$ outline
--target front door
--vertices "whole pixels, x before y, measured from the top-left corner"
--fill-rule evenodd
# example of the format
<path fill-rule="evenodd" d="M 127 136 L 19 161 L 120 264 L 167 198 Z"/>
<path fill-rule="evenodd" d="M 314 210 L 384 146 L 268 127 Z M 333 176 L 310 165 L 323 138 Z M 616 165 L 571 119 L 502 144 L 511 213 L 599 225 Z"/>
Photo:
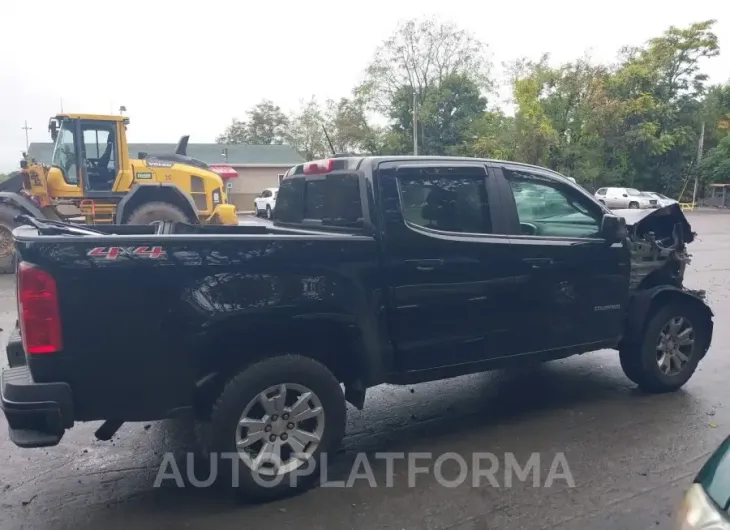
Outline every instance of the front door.
<path fill-rule="evenodd" d="M 83 181 L 84 195 L 89 197 L 111 195 L 114 185 L 119 173 L 118 141 L 116 131 L 116 122 L 110 121 L 101 121 L 81 120 L 80 125 L 81 144 L 80 146 L 83 162 L 84 177 Z"/>
<path fill-rule="evenodd" d="M 503 354 L 511 343 L 511 310 L 508 303 L 512 287 L 512 272 L 508 264 L 509 242 L 501 227 L 500 205 L 491 174 L 485 165 L 429 162 L 416 164 L 384 163 L 378 169 L 379 194 L 384 211 L 384 268 L 392 305 L 390 322 L 402 370 L 415 371 L 479 361 Z"/>
<path fill-rule="evenodd" d="M 599 235 L 604 210 L 585 193 L 548 172 L 517 166 L 504 165 L 495 170 L 497 179 L 504 179 L 505 202 L 516 212 L 511 239 L 515 267 L 520 270 L 516 279 L 516 297 L 521 300 L 523 333 L 519 335 L 519 350 L 524 353 L 556 349 L 618 338 L 621 332 L 625 307 L 628 301 L 630 263 L 628 250 L 621 243 L 609 244 Z"/>

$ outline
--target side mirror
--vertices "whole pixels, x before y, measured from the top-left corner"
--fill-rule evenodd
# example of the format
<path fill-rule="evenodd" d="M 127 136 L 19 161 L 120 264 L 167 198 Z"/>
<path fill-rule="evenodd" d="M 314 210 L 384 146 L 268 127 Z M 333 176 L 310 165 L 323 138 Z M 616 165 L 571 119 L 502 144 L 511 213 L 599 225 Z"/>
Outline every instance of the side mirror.
<path fill-rule="evenodd" d="M 621 196 L 625 197 L 628 197 L 628 194 L 624 194 Z"/>
<path fill-rule="evenodd" d="M 624 239 L 627 235 L 626 220 L 622 217 L 610 214 L 604 214 L 601 224 L 601 236 L 610 244 L 618 242 Z"/>

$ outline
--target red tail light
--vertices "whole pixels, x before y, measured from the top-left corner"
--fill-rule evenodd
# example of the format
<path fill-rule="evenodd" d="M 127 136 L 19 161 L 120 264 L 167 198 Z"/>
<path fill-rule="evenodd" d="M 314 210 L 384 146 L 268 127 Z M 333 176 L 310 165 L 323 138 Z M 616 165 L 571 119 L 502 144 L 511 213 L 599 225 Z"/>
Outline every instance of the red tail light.
<path fill-rule="evenodd" d="M 20 262 L 18 266 L 17 283 L 17 291 L 18 307 L 21 335 L 24 348 L 27 354 L 47 354 L 62 351 L 62 337 L 60 316 L 56 283 L 53 277 L 45 271 L 25 262 Z"/>

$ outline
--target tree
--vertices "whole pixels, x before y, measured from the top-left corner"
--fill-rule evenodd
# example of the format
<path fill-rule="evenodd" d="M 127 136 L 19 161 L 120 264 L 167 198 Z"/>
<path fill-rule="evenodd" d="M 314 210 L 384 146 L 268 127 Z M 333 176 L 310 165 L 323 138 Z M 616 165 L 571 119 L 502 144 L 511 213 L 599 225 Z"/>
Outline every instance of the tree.
<path fill-rule="evenodd" d="M 725 184 L 730 183 L 730 135 L 726 135 L 719 143 L 719 144 L 708 152 L 703 159 L 699 169 L 700 173 L 700 179 L 703 184 L 703 186 L 710 183 L 716 183 Z"/>
<path fill-rule="evenodd" d="M 455 154 L 469 139 L 474 126 L 485 112 L 487 101 L 482 95 L 478 85 L 466 75 L 454 74 L 445 77 L 435 84 L 426 92 L 418 112 L 420 154 L 440 155 Z M 412 151 L 413 125 L 413 90 L 409 87 L 403 87 L 393 98 L 389 114 L 391 122 L 391 149 L 400 153 Z"/>
<path fill-rule="evenodd" d="M 311 160 L 325 157 L 331 153 L 325 136 L 323 127 L 325 120 L 323 113 L 314 95 L 309 101 L 301 103 L 301 108 L 289 121 L 289 128 L 286 134 L 286 138 L 289 144 L 300 152 L 305 159 Z"/>
<path fill-rule="evenodd" d="M 354 98 L 342 98 L 338 101 L 328 100 L 326 113 L 327 130 L 336 152 L 343 153 L 378 154 L 382 152 L 384 131 L 380 128 L 372 125 L 368 118 L 365 104 L 363 100 L 356 97 Z"/>
<path fill-rule="evenodd" d="M 660 37 L 652 39 L 644 48 L 623 50 L 624 60 L 610 80 L 610 93 L 622 104 L 621 125 L 621 142 L 618 147 L 624 160 L 624 180 L 638 187 L 652 187 L 673 193 L 679 192 L 695 160 L 701 116 L 701 98 L 705 92 L 706 75 L 699 71 L 700 61 L 718 55 L 717 37 L 711 32 L 714 20 L 692 24 L 686 29 L 671 27 Z"/>
<path fill-rule="evenodd" d="M 490 88 L 490 65 L 486 58 L 484 45 L 469 33 L 450 23 L 439 22 L 434 19 L 413 19 L 399 25 L 396 31 L 377 48 L 373 59 L 366 71 L 366 80 L 357 88 L 356 93 L 367 101 L 374 110 L 387 114 L 392 102 L 407 92 L 413 96 L 414 91 L 420 105 L 424 102 L 430 88 L 438 85 L 447 77 L 456 75 L 467 76 L 481 88 Z"/>
<path fill-rule="evenodd" d="M 282 111 L 280 107 L 268 100 L 263 100 L 246 113 L 248 118 L 241 120 L 233 119 L 227 130 L 215 140 L 219 143 L 230 144 L 283 144 L 289 124 L 289 119 Z"/>

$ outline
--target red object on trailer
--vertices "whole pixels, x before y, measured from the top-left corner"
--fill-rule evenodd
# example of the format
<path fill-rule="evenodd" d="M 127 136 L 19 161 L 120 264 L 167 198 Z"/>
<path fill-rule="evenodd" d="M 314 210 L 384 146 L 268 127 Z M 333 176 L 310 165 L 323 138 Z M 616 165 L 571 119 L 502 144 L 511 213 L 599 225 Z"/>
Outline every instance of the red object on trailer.
<path fill-rule="evenodd" d="M 221 178 L 225 180 L 238 177 L 239 176 L 236 170 L 232 166 L 222 165 L 209 165 L 209 169 L 214 172 L 218 174 Z"/>
<path fill-rule="evenodd" d="M 335 159 L 324 159 L 305 163 L 303 167 L 303 174 L 307 175 L 320 174 L 325 174 L 333 171 L 335 164 Z"/>

